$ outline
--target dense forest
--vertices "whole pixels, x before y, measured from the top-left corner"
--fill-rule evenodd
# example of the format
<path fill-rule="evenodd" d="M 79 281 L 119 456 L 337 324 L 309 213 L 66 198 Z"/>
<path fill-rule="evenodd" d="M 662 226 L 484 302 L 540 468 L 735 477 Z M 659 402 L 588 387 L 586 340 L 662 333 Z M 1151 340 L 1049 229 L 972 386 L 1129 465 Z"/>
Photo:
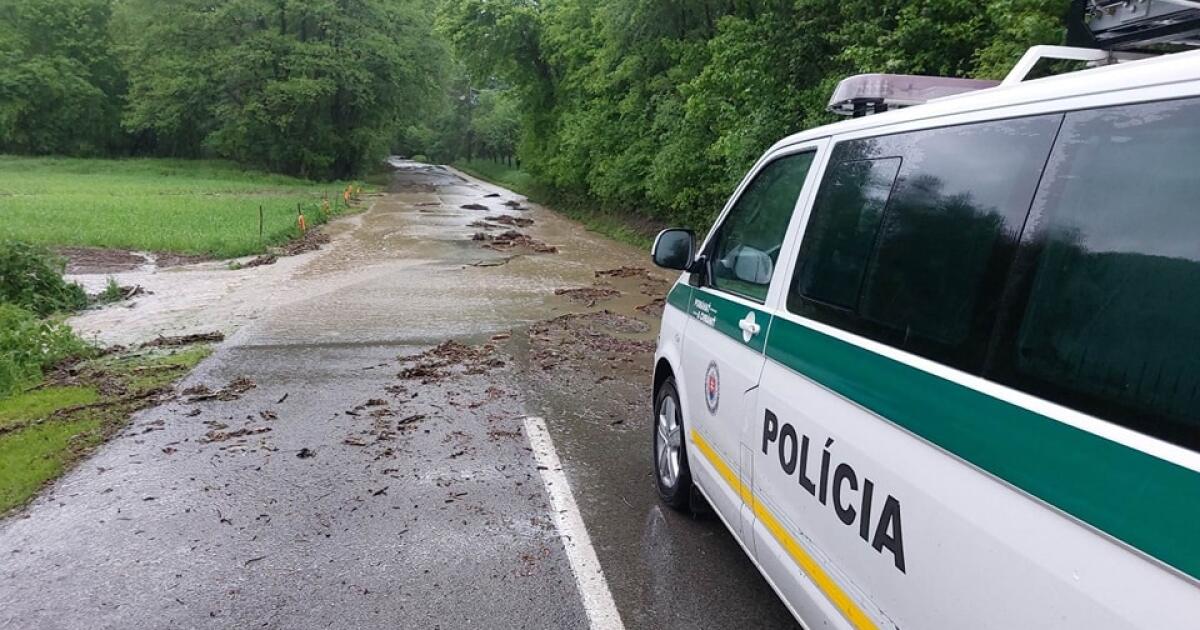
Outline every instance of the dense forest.
<path fill-rule="evenodd" d="M 861 72 L 888 72 L 1000 78 L 1030 44 L 1061 42 L 1066 0 L 175 0 L 0 0 L 0 153 L 126 156 L 222 157 L 265 169 L 320 179 L 360 174 L 391 149 L 444 162 L 483 157 L 518 164 L 549 193 L 609 210 L 700 226 L 709 221 L 746 168 L 770 143 L 791 132 L 829 121 L 824 105 L 838 79 Z"/>
<path fill-rule="evenodd" d="M 180 157 L 217 156 L 278 172 L 322 179 L 356 176 L 383 154 L 400 131 L 417 123 L 438 104 L 449 62 L 445 47 L 432 33 L 432 16 L 422 0 L 15 0 L 0 0 L 0 153 L 100 156 L 149 155 Z"/>
<path fill-rule="evenodd" d="M 581 196 L 613 209 L 638 211 L 655 218 L 701 226 L 709 222 L 744 172 L 763 150 L 785 135 L 832 119 L 824 110 L 836 82 L 852 73 L 883 72 L 1001 78 L 1030 44 L 1061 43 L 1068 0 L 444 0 L 438 25 L 469 75 L 507 84 L 521 114 L 519 149 L 522 166 L 539 181 L 560 193 Z"/>

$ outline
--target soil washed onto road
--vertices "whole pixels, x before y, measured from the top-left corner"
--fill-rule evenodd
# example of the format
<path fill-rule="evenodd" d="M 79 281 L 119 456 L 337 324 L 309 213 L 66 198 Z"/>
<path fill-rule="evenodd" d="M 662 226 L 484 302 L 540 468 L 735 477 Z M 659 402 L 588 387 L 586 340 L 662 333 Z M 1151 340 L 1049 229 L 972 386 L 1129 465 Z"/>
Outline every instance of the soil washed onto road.
<path fill-rule="evenodd" d="M 110 272 L 121 285 L 145 287 L 145 294 L 72 320 L 80 331 L 104 343 L 131 346 L 206 332 L 226 338 L 168 402 L 140 413 L 122 434 L 47 490 L 29 507 L 0 521 L 0 628 L 51 630 L 85 628 L 588 628 L 588 615 L 530 437 L 526 417 L 544 418 L 620 619 L 625 628 L 791 628 L 792 618 L 717 519 L 672 513 L 658 503 L 651 471 L 650 379 L 658 315 L 673 277 L 647 268 L 646 253 L 608 241 L 512 193 L 446 168 L 400 163 L 392 185 L 365 213 L 329 224 L 322 248 L 246 269 L 212 261 L 167 268 L 123 259 L 74 269 L 89 288 L 103 287 Z"/>

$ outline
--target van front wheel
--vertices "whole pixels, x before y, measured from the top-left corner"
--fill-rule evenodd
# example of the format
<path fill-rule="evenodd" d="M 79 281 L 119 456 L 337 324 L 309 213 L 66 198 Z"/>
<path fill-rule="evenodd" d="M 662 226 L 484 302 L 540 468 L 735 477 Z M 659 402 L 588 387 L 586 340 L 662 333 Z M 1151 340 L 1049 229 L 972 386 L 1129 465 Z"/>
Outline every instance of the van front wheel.
<path fill-rule="evenodd" d="M 678 393 L 673 378 L 667 378 L 660 387 L 657 393 L 655 403 L 653 450 L 657 487 L 661 498 L 670 507 L 677 510 L 688 508 L 692 484 L 685 445 L 684 427 Z"/>

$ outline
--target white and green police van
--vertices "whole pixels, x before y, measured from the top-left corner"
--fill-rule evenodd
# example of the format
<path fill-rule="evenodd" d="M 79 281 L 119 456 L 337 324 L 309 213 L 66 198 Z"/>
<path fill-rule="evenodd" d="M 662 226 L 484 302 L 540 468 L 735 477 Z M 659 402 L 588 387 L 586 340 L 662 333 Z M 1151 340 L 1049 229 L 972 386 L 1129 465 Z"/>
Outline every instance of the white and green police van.
<path fill-rule="evenodd" d="M 655 243 L 655 263 L 684 272 L 668 297 L 656 356 L 653 454 L 660 495 L 680 509 L 699 491 L 799 620 L 809 628 L 897 629 L 1200 629 L 1200 52 L 1184 52 L 1025 81 L 1022 74 L 1042 55 L 1103 63 L 1124 57 L 1108 51 L 1040 47 L 999 87 L 941 79 L 872 75 L 846 81 L 833 105 L 863 116 L 789 137 L 770 149 L 747 175 L 703 243 L 684 230 L 666 230 Z"/>

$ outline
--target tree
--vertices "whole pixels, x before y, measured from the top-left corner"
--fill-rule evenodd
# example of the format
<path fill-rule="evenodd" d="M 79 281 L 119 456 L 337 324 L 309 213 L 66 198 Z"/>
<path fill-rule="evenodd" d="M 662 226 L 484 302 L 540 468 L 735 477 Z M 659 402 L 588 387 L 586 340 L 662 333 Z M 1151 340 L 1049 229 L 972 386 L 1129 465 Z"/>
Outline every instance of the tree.
<path fill-rule="evenodd" d="M 126 52 L 130 73 L 130 107 L 124 119 L 130 131 L 151 133 L 170 154 L 195 155 L 206 152 L 277 171 L 309 177 L 334 178 L 353 176 L 384 154 L 399 131 L 417 122 L 438 94 L 446 63 L 445 47 L 432 37 L 430 19 L 419 0 L 183 0 L 171 4 L 148 0 L 130 0 L 122 14 L 130 40 Z"/>
<path fill-rule="evenodd" d="M 519 100 L 509 90 L 492 88 L 479 91 L 476 97 L 471 125 L 472 134 L 479 150 L 486 156 L 495 159 L 510 158 L 514 156 L 519 139 L 520 127 Z"/>
<path fill-rule="evenodd" d="M 91 155 L 115 152 L 121 148 L 123 140 L 119 123 L 124 93 L 124 76 L 114 52 L 109 30 L 111 11 L 109 0 L 0 0 L 0 152 Z"/>

